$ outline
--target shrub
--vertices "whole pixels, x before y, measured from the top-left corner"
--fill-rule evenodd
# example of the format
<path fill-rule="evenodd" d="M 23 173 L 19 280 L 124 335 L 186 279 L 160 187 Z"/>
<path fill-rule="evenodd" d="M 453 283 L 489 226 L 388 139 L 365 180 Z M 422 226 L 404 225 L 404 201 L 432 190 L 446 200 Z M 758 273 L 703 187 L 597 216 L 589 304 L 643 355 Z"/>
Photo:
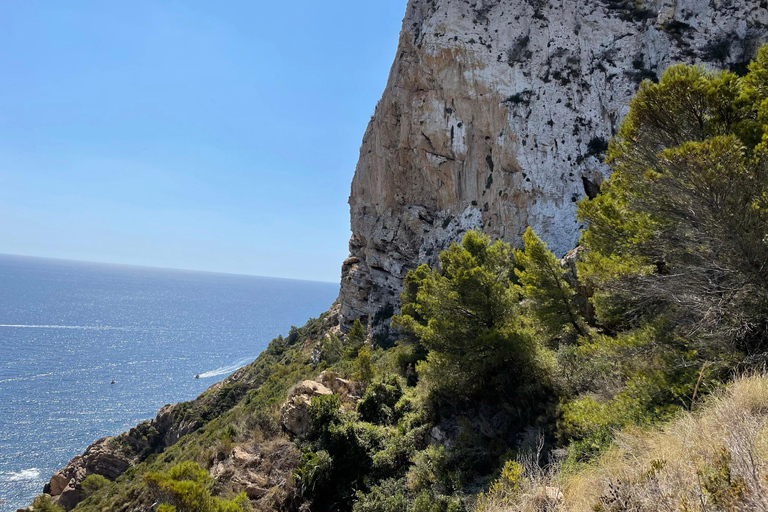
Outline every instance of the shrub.
<path fill-rule="evenodd" d="M 355 364 L 355 368 L 354 377 L 361 382 L 366 384 L 370 383 L 373 378 L 375 372 L 371 357 L 371 352 L 369 348 L 364 346 L 357 351 L 357 358 Z"/>
<path fill-rule="evenodd" d="M 368 386 L 365 393 L 357 406 L 358 412 L 363 420 L 373 423 L 380 424 L 390 424 L 397 419 L 394 412 L 397 403 L 403 395 L 402 388 L 398 379 L 396 376 L 389 374 Z"/>
<path fill-rule="evenodd" d="M 163 502 L 158 508 L 158 512 L 245 512 L 251 510 L 250 503 L 244 492 L 240 494 L 231 500 L 222 499 L 211 495 L 212 480 L 206 471 L 194 462 L 188 461 L 175 465 L 165 474 L 157 472 L 149 472 L 144 474 L 143 479 L 158 501 Z"/>
<path fill-rule="evenodd" d="M 323 339 L 321 347 L 320 356 L 321 360 L 331 365 L 337 363 L 343 357 L 343 346 L 336 334 L 330 333 Z"/>
<path fill-rule="evenodd" d="M 54 503 L 51 499 L 49 495 L 44 494 L 35 498 L 33 502 L 33 507 L 36 512 L 64 512 L 64 508 Z"/>
<path fill-rule="evenodd" d="M 432 491 L 442 495 L 447 491 L 448 456 L 445 449 L 442 445 L 431 445 L 424 450 L 416 454 L 413 460 L 413 464 L 409 470 L 407 476 L 407 482 L 409 489 L 417 493 L 424 491 Z"/>
<path fill-rule="evenodd" d="M 314 495 L 318 490 L 326 489 L 330 481 L 333 462 L 331 457 L 324 449 L 317 452 L 308 451 L 303 454 L 300 460 L 299 465 L 294 471 L 294 476 L 298 484 L 297 490 L 300 495 L 307 497 Z"/>
<path fill-rule="evenodd" d="M 485 503 L 494 502 L 498 504 L 511 505 L 516 501 L 520 494 L 523 486 L 523 466 L 515 461 L 510 460 L 505 463 L 502 469 L 499 477 L 490 487 L 487 493 L 480 497 L 481 503 Z"/>
<path fill-rule="evenodd" d="M 406 485 L 403 480 L 386 479 L 366 493 L 358 491 L 357 496 L 357 501 L 352 508 L 353 512 L 408 512 L 411 500 L 409 498 Z"/>
<path fill-rule="evenodd" d="M 414 501 L 412 509 L 413 512 L 461 512 L 465 510 L 460 498 L 456 497 L 440 495 L 431 495 L 427 492 L 423 492 L 418 495 Z"/>
<path fill-rule="evenodd" d="M 364 327 L 358 318 L 354 321 L 352 326 L 347 334 L 346 339 L 345 356 L 349 358 L 353 358 L 357 356 L 358 352 L 363 346 L 367 339 Z"/>
<path fill-rule="evenodd" d="M 81 488 L 83 492 L 85 497 L 90 496 L 102 488 L 110 484 L 110 481 L 102 475 L 95 474 L 91 474 L 86 477 L 81 483 Z"/>
<path fill-rule="evenodd" d="M 392 431 L 382 438 L 380 448 L 372 457 L 372 463 L 375 477 L 379 478 L 398 477 L 403 476 L 408 469 L 411 461 L 417 451 L 424 448 L 426 444 L 425 440 L 428 429 L 426 425 L 406 431 L 401 428 Z"/>
<path fill-rule="evenodd" d="M 341 422 L 340 408 L 341 404 L 338 395 L 333 394 L 329 395 L 320 395 L 312 397 L 308 412 L 312 436 L 317 437 L 327 436 L 328 430 L 331 426 L 335 425 Z"/>

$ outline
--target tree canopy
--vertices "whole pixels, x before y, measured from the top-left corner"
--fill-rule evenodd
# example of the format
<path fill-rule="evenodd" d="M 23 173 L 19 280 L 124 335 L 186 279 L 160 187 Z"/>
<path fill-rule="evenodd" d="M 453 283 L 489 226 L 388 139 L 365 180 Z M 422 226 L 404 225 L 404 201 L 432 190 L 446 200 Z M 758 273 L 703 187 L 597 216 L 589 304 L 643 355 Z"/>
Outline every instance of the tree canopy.
<path fill-rule="evenodd" d="M 765 124 L 768 119 L 768 49 L 762 48 L 746 77 L 740 78 L 729 72 L 708 72 L 699 67 L 680 65 L 667 69 L 658 84 L 644 81 L 617 136 L 609 145 L 608 160 L 614 172 L 597 198 L 579 203 L 579 217 L 589 225 L 581 241 L 588 253 L 579 274 L 598 288 L 595 301 L 599 318 L 608 327 L 636 326 L 651 317 L 667 316 L 669 323 L 686 330 L 686 335 L 726 343 L 722 348 L 743 350 L 750 353 L 764 350 L 768 304 L 768 139 Z"/>

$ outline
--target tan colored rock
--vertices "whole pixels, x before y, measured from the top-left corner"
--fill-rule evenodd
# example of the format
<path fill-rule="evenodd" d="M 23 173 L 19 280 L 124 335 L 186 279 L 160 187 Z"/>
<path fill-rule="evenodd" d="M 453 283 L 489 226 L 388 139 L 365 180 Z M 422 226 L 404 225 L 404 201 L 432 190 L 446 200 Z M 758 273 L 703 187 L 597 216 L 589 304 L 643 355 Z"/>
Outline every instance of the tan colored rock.
<path fill-rule="evenodd" d="M 353 400 L 359 400 L 364 390 L 362 383 L 355 381 L 344 379 L 338 376 L 335 372 L 326 370 L 322 372 L 317 378 L 316 381 L 324 385 L 334 393 L 339 395 L 342 400 L 350 399 Z"/>
<path fill-rule="evenodd" d="M 55 502 L 67 510 L 71 510 L 82 498 L 82 493 L 80 487 L 81 482 L 90 474 L 99 474 L 111 480 L 115 479 L 119 476 L 132 464 L 132 460 L 125 456 L 120 448 L 113 442 L 115 438 L 107 437 L 98 440 L 87 448 L 83 454 L 75 457 L 63 468 L 56 472 L 46 486 L 45 492 L 51 495 Z"/>
<path fill-rule="evenodd" d="M 309 407 L 313 396 L 334 394 L 333 392 L 321 383 L 308 380 L 306 380 L 294 387 L 290 394 L 281 411 L 282 423 L 285 429 L 296 437 L 304 437 L 309 431 Z"/>
<path fill-rule="evenodd" d="M 250 484 L 245 488 L 245 492 L 248 498 L 252 500 L 256 500 L 260 499 L 266 495 L 268 491 L 268 489 L 259 486 L 254 484 Z"/>
<path fill-rule="evenodd" d="M 258 456 L 250 453 L 241 446 L 238 446 L 233 449 L 232 456 L 233 460 L 238 464 L 242 466 L 247 466 L 257 460 Z"/>
<path fill-rule="evenodd" d="M 564 498 L 563 492 L 560 488 L 551 486 L 545 486 L 545 494 L 547 498 L 551 501 L 559 503 L 563 502 Z"/>
<path fill-rule="evenodd" d="M 69 483 L 70 479 L 65 477 L 61 470 L 53 474 L 50 481 L 49 494 L 53 496 L 60 495 Z"/>
<path fill-rule="evenodd" d="M 593 193 L 610 170 L 600 161 L 602 146 L 616 131 L 642 78 L 660 74 L 670 65 L 681 61 L 721 68 L 737 65 L 752 58 L 757 47 L 767 39 L 768 9 L 759 1 L 670 0 L 611 2 L 592 0 L 477 0 L 410 0 L 387 85 L 364 136 L 350 194 L 351 229 L 350 256 L 342 265 L 340 320 L 344 328 L 360 316 L 374 336 L 388 334 L 388 319 L 395 310 L 405 274 L 421 263 L 436 264 L 438 253 L 472 227 L 515 244 L 530 224 L 559 256 L 574 247 L 581 227 L 575 217 L 576 200 Z"/>
<path fill-rule="evenodd" d="M 321 383 L 309 380 L 305 380 L 296 386 L 290 394 L 294 396 L 299 395 L 313 396 L 320 395 L 329 395 L 334 393 Z"/>

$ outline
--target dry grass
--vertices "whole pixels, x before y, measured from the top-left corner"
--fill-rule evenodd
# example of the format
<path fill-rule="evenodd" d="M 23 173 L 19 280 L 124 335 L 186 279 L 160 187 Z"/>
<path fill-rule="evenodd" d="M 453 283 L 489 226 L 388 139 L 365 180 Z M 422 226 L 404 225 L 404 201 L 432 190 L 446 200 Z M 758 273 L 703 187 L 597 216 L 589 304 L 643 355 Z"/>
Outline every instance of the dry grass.
<path fill-rule="evenodd" d="M 709 398 L 700 410 L 682 415 L 662 428 L 653 431 L 630 429 L 618 433 L 613 447 L 592 466 L 571 474 L 562 474 L 557 468 L 541 469 L 536 464 L 522 463 L 526 470 L 524 478 L 514 495 L 490 497 L 477 508 L 486 512 L 518 511 L 597 512 L 643 512 L 768 511 L 768 376 L 751 376 L 738 379 L 721 392 Z"/>

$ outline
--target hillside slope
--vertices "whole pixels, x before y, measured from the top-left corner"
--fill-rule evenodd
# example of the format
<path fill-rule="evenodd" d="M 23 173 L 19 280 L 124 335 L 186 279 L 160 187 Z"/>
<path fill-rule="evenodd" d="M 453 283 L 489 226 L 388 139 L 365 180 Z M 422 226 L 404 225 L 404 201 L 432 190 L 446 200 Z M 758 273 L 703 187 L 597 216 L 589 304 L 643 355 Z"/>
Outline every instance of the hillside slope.
<path fill-rule="evenodd" d="M 556 512 L 600 512 L 632 510 L 640 512 L 673 511 L 737 510 L 768 511 L 768 376 L 757 375 L 740 378 L 708 399 L 702 407 L 692 412 L 687 412 L 660 428 L 644 430 L 633 428 L 620 433 L 614 447 L 593 464 L 571 473 L 562 473 L 557 466 L 543 469 L 529 462 L 515 490 L 507 481 L 481 508 L 484 512 L 518 511 L 529 512 L 545 510 Z"/>

